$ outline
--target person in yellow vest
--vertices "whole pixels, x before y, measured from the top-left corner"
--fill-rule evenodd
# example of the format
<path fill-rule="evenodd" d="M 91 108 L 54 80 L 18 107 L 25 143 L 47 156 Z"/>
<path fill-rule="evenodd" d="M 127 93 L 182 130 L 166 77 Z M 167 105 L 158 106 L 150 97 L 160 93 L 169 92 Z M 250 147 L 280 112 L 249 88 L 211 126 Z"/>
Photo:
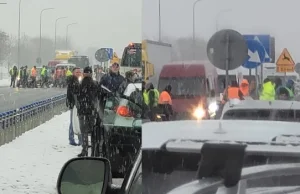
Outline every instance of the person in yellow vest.
<path fill-rule="evenodd" d="M 152 83 L 148 83 L 145 87 L 145 89 L 143 93 L 143 96 L 145 104 L 148 106 L 149 114 L 150 115 L 148 115 L 151 121 L 155 121 L 156 114 L 158 111 L 158 105 L 159 95 L 160 95 L 158 90 L 154 88 L 154 87 Z"/>
<path fill-rule="evenodd" d="M 70 68 L 67 68 L 66 75 L 67 79 L 68 77 L 73 75 L 71 71 L 70 72 Z"/>
<path fill-rule="evenodd" d="M 271 101 L 275 100 L 276 92 L 275 88 L 275 84 L 268 78 L 267 77 L 264 81 L 261 92 L 259 98 L 261 100 Z"/>

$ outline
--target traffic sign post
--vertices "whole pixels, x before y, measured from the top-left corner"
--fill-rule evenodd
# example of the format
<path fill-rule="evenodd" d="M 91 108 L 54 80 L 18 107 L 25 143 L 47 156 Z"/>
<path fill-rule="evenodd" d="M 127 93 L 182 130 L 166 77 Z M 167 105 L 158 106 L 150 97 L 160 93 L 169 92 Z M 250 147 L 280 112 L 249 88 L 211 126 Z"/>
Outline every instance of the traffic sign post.
<path fill-rule="evenodd" d="M 255 40 L 247 40 L 248 52 L 248 56 L 245 63 L 244 62 L 243 67 L 247 68 L 248 69 L 252 69 L 256 68 L 262 64 L 265 59 L 265 55 L 266 55 L 264 47 L 261 44 L 261 43 Z"/>
<path fill-rule="evenodd" d="M 100 63 L 109 61 L 109 55 L 106 49 L 107 48 L 102 48 L 98 50 L 97 50 L 95 54 L 95 58 L 99 63 L 100 61 Z"/>
<path fill-rule="evenodd" d="M 265 51 L 265 58 L 263 62 L 264 63 L 268 63 L 272 62 L 272 60 L 270 56 L 271 55 L 273 54 L 271 53 L 273 49 L 273 47 L 272 49 L 270 48 L 271 44 L 271 36 L 269 35 L 243 35 L 243 36 L 246 41 L 250 40 L 254 40 L 258 42 L 264 47 Z M 272 46 L 272 47 L 274 46 L 275 48 L 275 44 L 273 45 Z"/>
<path fill-rule="evenodd" d="M 276 71 L 281 73 L 294 72 L 295 70 L 295 63 L 291 56 L 289 52 L 286 48 L 284 48 L 281 54 L 277 60 L 276 65 Z"/>
<path fill-rule="evenodd" d="M 295 66 L 295 72 L 299 74 L 300 74 L 300 63 L 297 63 Z"/>
<path fill-rule="evenodd" d="M 107 51 L 110 61 L 113 57 L 113 54 L 114 52 L 112 48 L 103 48 Z"/>
<path fill-rule="evenodd" d="M 210 39 L 207 45 L 207 55 L 209 60 L 214 66 L 218 68 L 226 71 L 226 89 L 228 86 L 229 78 L 228 74 L 229 70 L 235 69 L 245 62 L 248 55 L 248 51 L 247 44 L 243 36 L 239 32 L 228 29 L 224 29 L 226 30 L 221 30 L 215 33 Z"/>
<path fill-rule="evenodd" d="M 39 66 L 40 65 L 42 64 L 42 61 L 40 57 L 36 58 L 36 62 Z"/>

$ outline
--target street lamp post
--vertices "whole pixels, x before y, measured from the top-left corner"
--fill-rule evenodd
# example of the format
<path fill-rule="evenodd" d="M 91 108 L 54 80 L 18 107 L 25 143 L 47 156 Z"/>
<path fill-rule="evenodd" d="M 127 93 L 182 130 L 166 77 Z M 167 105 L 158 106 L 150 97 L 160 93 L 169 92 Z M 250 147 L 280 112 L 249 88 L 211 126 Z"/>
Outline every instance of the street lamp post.
<path fill-rule="evenodd" d="M 198 2 L 203 1 L 201 0 L 196 0 L 193 5 L 193 58 L 195 61 L 195 57 L 196 53 L 195 52 L 196 48 L 194 47 L 196 47 L 195 40 L 195 8 Z"/>
<path fill-rule="evenodd" d="M 159 0 L 159 8 L 158 6 L 159 11 L 158 9 L 159 13 L 158 12 L 159 15 L 159 42 L 161 42 L 161 0 Z"/>
<path fill-rule="evenodd" d="M 54 47 L 56 51 L 57 34 L 57 22 L 60 20 L 68 18 L 66 17 L 60 17 L 56 19 L 55 24 L 55 46 Z"/>
<path fill-rule="evenodd" d="M 43 12 L 48 10 L 52 10 L 55 8 L 48 8 L 41 10 L 40 15 L 40 32 L 39 47 L 39 57 L 41 60 L 41 55 L 42 41 L 42 16 Z"/>
<path fill-rule="evenodd" d="M 19 11 L 18 26 L 18 53 L 17 57 L 18 67 L 19 70 L 20 62 L 20 35 L 21 31 L 20 33 L 21 27 L 20 28 L 21 22 L 21 1 L 23 0 L 19 0 Z"/>
<path fill-rule="evenodd" d="M 218 12 L 216 20 L 216 31 L 218 31 L 219 23 L 219 18 L 222 13 L 229 12 L 233 10 L 231 9 L 223 9 L 225 10 L 220 10 L 222 11 Z"/>
<path fill-rule="evenodd" d="M 70 23 L 72 24 L 68 24 L 66 30 L 66 49 L 68 49 L 68 30 L 69 26 L 75 25 L 79 23 Z"/>

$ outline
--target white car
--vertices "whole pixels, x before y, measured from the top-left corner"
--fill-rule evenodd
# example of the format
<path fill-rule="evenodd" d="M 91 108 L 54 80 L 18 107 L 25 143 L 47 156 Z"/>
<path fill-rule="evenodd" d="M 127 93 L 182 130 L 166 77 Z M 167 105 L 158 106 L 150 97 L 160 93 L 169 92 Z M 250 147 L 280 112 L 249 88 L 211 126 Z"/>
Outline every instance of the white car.
<path fill-rule="evenodd" d="M 143 158 L 145 156 L 152 160 L 143 160 L 143 186 L 150 193 L 166 193 L 170 194 L 189 193 L 215 193 L 224 188 L 224 179 L 214 176 L 202 178 L 197 178 L 199 174 L 199 164 L 202 165 L 202 159 L 205 160 L 203 156 L 202 149 L 207 145 L 219 145 L 223 146 L 234 145 L 245 146 L 245 158 L 243 157 L 242 175 L 240 179 L 239 186 L 249 194 L 251 190 L 260 187 L 261 193 L 287 193 L 296 187 L 279 188 L 275 186 L 283 187 L 286 183 L 280 179 L 276 182 L 278 176 L 287 175 L 289 181 L 291 181 L 291 176 L 296 175 L 300 178 L 300 163 L 299 124 L 294 122 L 266 121 L 224 120 L 205 120 L 201 121 L 178 121 L 154 123 L 147 123 L 143 124 L 142 143 Z M 221 163 L 227 160 L 220 154 L 216 159 Z M 251 188 L 248 188 L 246 183 L 250 183 Z M 299 162 L 299 164 L 290 164 L 293 162 Z M 291 137 L 292 137 L 298 137 L 298 141 Z M 238 192 L 224 192 L 232 194 Z M 232 173 L 227 168 L 227 173 Z M 211 166 L 207 166 L 208 172 Z M 280 182 L 283 185 L 275 185 Z M 300 184 L 296 183 L 299 189 Z M 234 166 L 230 168 L 240 168 Z M 214 162 L 209 165 L 215 165 Z M 214 152 L 205 152 L 210 153 L 214 154 Z"/>
<path fill-rule="evenodd" d="M 276 100 L 272 101 L 252 100 L 240 100 L 236 99 L 228 102 L 225 104 L 220 119 L 227 120 L 277 120 L 284 121 L 299 122 L 300 110 L 300 102 L 296 101 L 288 101 Z"/>

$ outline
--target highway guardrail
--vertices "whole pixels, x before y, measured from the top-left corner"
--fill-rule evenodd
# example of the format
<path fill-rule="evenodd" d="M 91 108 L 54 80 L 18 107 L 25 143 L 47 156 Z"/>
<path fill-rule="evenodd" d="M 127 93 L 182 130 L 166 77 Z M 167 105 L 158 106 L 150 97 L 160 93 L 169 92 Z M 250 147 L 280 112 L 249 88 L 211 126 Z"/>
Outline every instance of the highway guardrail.
<path fill-rule="evenodd" d="M 44 123 L 52 118 L 56 115 L 58 115 L 67 110 L 65 103 L 66 98 L 66 94 L 62 94 L 64 95 L 59 95 L 24 106 L 17 109 L 1 113 L 0 114 L 0 146 L 9 143 L 26 132 Z"/>

